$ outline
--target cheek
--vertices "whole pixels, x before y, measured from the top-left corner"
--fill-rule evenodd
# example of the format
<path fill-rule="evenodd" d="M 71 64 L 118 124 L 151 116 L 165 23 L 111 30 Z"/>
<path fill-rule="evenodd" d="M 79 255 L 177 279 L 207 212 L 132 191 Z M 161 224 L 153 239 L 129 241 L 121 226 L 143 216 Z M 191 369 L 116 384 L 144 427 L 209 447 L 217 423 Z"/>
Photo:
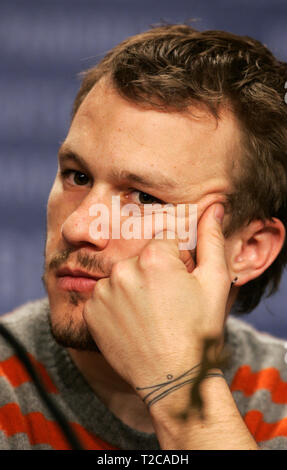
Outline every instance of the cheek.
<path fill-rule="evenodd" d="M 47 236 L 48 238 L 53 235 L 57 231 L 57 227 L 61 224 L 61 205 L 59 200 L 57 204 L 57 198 L 53 194 L 49 199 L 47 209 Z"/>
<path fill-rule="evenodd" d="M 123 239 L 115 240 L 111 239 L 109 245 L 109 249 L 113 254 L 118 261 L 128 258 L 138 256 L 150 240 L 129 240 Z"/>
<path fill-rule="evenodd" d="M 73 210 L 73 206 L 71 201 L 67 201 L 57 182 L 55 182 L 53 187 L 50 193 L 47 205 L 47 244 L 53 243 L 61 237 L 61 227 L 64 222 L 69 215 Z"/>
<path fill-rule="evenodd" d="M 60 184 L 56 180 L 50 193 L 47 205 L 47 224 L 48 230 L 58 226 L 62 224 L 67 217 L 74 211 L 75 202 L 66 195 L 62 189 Z"/>
<path fill-rule="evenodd" d="M 163 222 L 163 225 L 155 225 L 154 220 L 152 224 L 145 221 L 142 217 L 140 220 L 136 219 L 135 225 L 131 224 L 124 225 L 128 222 L 126 217 L 122 217 L 121 220 L 120 235 L 120 239 L 111 239 L 109 243 L 109 249 L 117 254 L 117 259 L 123 259 L 129 257 L 138 256 L 148 243 L 150 243 L 152 238 L 154 238 L 156 233 L 161 232 L 167 228 L 165 222 Z M 131 229 L 131 233 L 129 233 L 129 228 L 133 227 L 134 230 Z"/>

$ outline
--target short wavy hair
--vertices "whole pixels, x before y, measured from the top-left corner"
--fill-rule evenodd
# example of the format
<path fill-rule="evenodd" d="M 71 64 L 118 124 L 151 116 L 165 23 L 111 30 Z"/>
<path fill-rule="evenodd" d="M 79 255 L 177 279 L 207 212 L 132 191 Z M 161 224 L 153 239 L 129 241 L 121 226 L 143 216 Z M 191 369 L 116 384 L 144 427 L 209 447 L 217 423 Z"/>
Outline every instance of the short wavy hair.
<path fill-rule="evenodd" d="M 138 104 L 169 110 L 183 111 L 194 104 L 203 104 L 219 119 L 219 106 L 228 103 L 237 118 L 243 134 L 242 153 L 238 171 L 231 173 L 232 192 L 226 195 L 225 212 L 230 214 L 230 221 L 224 229 L 225 238 L 232 235 L 235 231 L 254 220 L 271 220 L 275 217 L 281 219 L 287 231 L 287 105 L 284 100 L 286 92 L 287 64 L 276 59 L 267 47 L 258 41 L 247 36 L 240 36 L 226 32 L 209 30 L 200 32 L 187 24 L 159 26 L 127 39 L 112 49 L 98 64 L 82 73 L 83 80 L 73 106 L 72 118 L 91 89 L 104 76 L 110 79 L 113 86 L 121 96 Z M 248 313 L 256 307 L 264 294 L 268 297 L 277 291 L 287 259 L 287 243 L 285 238 L 284 244 L 278 256 L 269 268 L 257 278 L 240 287 L 234 308 L 236 313 Z"/>

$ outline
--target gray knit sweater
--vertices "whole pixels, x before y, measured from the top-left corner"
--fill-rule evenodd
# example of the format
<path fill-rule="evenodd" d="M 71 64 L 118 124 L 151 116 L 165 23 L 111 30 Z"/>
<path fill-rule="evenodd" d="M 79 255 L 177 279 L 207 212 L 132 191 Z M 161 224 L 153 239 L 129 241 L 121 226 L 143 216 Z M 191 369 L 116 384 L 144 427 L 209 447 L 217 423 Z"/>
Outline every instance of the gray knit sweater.
<path fill-rule="evenodd" d="M 155 434 L 149 434 L 135 430 L 119 420 L 98 398 L 75 366 L 65 348 L 58 345 L 52 337 L 48 321 L 49 309 L 48 299 L 44 298 L 24 305 L 10 313 L 1 317 L 0 320 L 24 346 L 43 381 L 47 392 L 61 410 L 86 449 L 133 449 L 146 450 L 159 449 L 159 445 Z M 226 328 L 226 341 L 231 352 L 232 361 L 224 371 L 225 376 L 244 421 L 260 446 L 265 449 L 287 449 L 287 370 L 285 342 L 265 334 L 260 333 L 247 324 L 233 317 L 229 317 Z M 70 449 L 69 445 L 53 416 L 41 398 L 33 382 L 12 348 L 4 339 L 0 336 L 0 449 Z"/>

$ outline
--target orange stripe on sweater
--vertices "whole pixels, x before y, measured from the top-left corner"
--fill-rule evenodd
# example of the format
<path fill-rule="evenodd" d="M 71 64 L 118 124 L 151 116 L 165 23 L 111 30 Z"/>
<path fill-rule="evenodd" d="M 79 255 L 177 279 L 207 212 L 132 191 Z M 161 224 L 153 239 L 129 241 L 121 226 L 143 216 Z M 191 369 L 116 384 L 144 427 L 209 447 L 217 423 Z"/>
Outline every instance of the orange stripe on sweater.
<path fill-rule="evenodd" d="M 17 356 L 13 356 L 1 362 L 0 363 L 0 376 L 4 377 L 10 382 L 13 387 L 17 387 L 27 382 L 31 382 L 32 380 L 26 369 Z M 54 393 L 59 393 L 56 387 L 53 383 L 46 370 L 44 366 L 35 359 L 32 355 L 28 353 L 29 358 L 41 379 L 44 385 L 47 392 Z"/>
<path fill-rule="evenodd" d="M 263 421 L 263 414 L 257 410 L 253 410 L 246 413 L 244 420 L 249 430 L 254 437 L 257 442 L 265 441 L 280 436 L 287 437 L 287 418 L 284 418 L 276 422 L 272 423 L 268 423 Z"/>
<path fill-rule="evenodd" d="M 235 391 L 241 391 L 245 396 L 249 396 L 261 389 L 265 389 L 269 391 L 273 402 L 279 404 L 287 404 L 287 383 L 282 381 L 278 369 L 271 367 L 253 373 L 249 365 L 242 365 L 237 371 L 235 375 L 230 388 L 232 392 Z"/>
<path fill-rule="evenodd" d="M 33 412 L 23 415 L 19 407 L 16 403 L 11 403 L 0 408 L 0 429 L 9 437 L 10 437 L 18 433 L 25 433 L 30 441 L 31 445 L 42 444 L 49 444 L 53 449 L 60 450 L 70 450 L 71 448 L 57 423 L 47 419 L 41 412 Z M 103 441 L 95 435 L 89 432 L 79 424 L 75 423 L 69 423 L 81 442 L 83 446 L 86 450 L 113 450 L 117 448 Z"/>

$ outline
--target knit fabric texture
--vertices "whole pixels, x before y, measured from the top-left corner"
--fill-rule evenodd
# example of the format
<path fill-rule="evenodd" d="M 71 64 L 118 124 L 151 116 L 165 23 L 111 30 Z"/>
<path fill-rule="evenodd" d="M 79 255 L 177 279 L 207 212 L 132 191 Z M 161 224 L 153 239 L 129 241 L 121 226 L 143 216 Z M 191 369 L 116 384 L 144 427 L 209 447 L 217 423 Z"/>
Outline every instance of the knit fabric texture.
<path fill-rule="evenodd" d="M 155 432 L 150 434 L 133 429 L 118 418 L 103 404 L 81 374 L 65 348 L 57 344 L 51 333 L 49 321 L 49 303 L 47 297 L 28 303 L 1 317 L 0 321 L 25 348 L 49 395 L 64 415 L 85 449 L 102 450 L 112 449 L 135 450 L 156 450 L 160 448 Z M 226 379 L 238 408 L 248 428 L 258 444 L 263 449 L 287 449 L 287 370 L 285 342 L 264 333 L 260 333 L 240 319 L 230 316 L 226 324 L 226 344 L 230 351 L 231 361 L 223 370 Z M 0 336 L 0 449 L 30 450 L 35 449 L 65 450 L 71 447 L 50 410 L 43 401 L 27 371 L 11 346 L 4 338 Z"/>

